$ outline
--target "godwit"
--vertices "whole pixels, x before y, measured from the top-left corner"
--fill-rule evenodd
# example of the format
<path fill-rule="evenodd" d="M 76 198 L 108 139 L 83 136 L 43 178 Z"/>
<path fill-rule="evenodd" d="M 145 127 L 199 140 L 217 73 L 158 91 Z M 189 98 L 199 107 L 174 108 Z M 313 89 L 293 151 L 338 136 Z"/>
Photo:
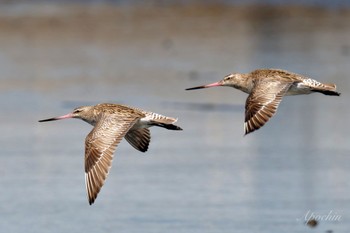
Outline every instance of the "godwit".
<path fill-rule="evenodd" d="M 218 82 L 206 85 L 189 88 L 185 90 L 191 90 L 219 86 L 226 86 L 233 87 L 249 94 L 245 106 L 245 119 L 244 128 L 245 134 L 251 133 L 264 125 L 275 113 L 284 95 L 292 95 L 309 94 L 315 92 L 319 92 L 326 95 L 340 96 L 340 93 L 336 92 L 336 84 L 327 84 L 321 83 L 315 80 L 301 75 L 278 69 L 258 69 L 250 73 L 244 74 L 235 73 L 225 76 L 224 79 Z"/>
<path fill-rule="evenodd" d="M 111 167 L 114 152 L 117 146 L 123 137 L 136 149 L 142 152 L 147 151 L 150 141 L 150 131 L 148 128 L 152 126 L 157 126 L 172 130 L 182 130 L 181 128 L 173 124 L 178 120 L 155 113 L 122 105 L 104 103 L 93 106 L 85 106 L 76 108 L 73 112 L 62 116 L 41 120 L 39 122 L 58 120 L 70 118 L 79 118 L 94 126 L 92 130 L 87 136 L 85 140 L 85 182 L 90 206 L 96 199 L 99 192 L 103 185 Z"/>

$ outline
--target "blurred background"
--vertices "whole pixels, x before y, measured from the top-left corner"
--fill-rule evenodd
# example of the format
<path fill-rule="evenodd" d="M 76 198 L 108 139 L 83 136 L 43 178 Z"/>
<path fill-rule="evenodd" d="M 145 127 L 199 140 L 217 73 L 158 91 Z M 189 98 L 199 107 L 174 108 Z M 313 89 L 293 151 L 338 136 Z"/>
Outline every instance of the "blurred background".
<path fill-rule="evenodd" d="M 204 233 L 247 232 L 347 232 L 350 228 L 350 159 L 349 128 L 350 52 L 350 1 L 285 1 L 279 0 L 257 1 L 170 1 L 9 1 L 0 1 L 0 87 L 1 125 L 0 184 L 2 188 L 0 196 L 0 228 L 2 232 L 177 232 L 199 232 Z M 94 205 L 88 206 L 84 181 L 84 140 L 92 127 L 83 121 L 69 120 L 38 124 L 40 119 L 66 114 L 81 105 L 92 105 L 103 102 L 120 103 L 179 118 L 178 124 L 185 130 L 181 132 L 152 128 L 152 140 L 148 153 L 141 154 L 124 141 L 118 146 L 110 174 Z M 264 127 L 250 135 L 243 136 L 244 106 L 247 94 L 231 88 L 215 88 L 186 92 L 185 88 L 218 81 L 231 72 L 246 73 L 258 68 L 280 68 L 308 76 L 322 82 L 336 83 L 342 95 L 335 97 L 317 94 L 284 98 L 276 114 Z M 304 223 L 312 213 L 320 217 L 331 213 L 329 218 L 318 221 L 316 228 L 312 229 Z"/>

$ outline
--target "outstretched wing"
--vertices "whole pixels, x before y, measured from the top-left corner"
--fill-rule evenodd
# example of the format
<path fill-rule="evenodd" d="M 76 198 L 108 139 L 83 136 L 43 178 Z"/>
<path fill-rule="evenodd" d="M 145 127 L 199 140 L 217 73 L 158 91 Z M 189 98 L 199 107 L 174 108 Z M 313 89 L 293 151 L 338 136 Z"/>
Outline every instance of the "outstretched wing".
<path fill-rule="evenodd" d="M 146 152 L 148 148 L 150 141 L 151 137 L 150 134 L 150 130 L 147 128 L 142 128 L 138 129 L 133 129 L 128 132 L 125 136 L 125 139 L 136 149 L 142 152 Z"/>
<path fill-rule="evenodd" d="M 257 83 L 251 93 L 248 97 L 246 101 L 245 110 L 245 121 L 244 126 L 245 134 L 250 133 L 258 129 L 264 125 L 275 113 L 283 97 L 293 83 L 287 82 L 273 81 L 269 80 L 268 82 L 261 81 Z"/>
<path fill-rule="evenodd" d="M 105 114 L 96 125 L 86 138 L 85 143 L 85 180 L 89 203 L 91 205 L 94 201 L 103 185 L 111 167 L 114 152 L 118 144 L 129 130 L 139 118 L 139 116 L 129 116 L 116 113 L 117 114 Z"/>

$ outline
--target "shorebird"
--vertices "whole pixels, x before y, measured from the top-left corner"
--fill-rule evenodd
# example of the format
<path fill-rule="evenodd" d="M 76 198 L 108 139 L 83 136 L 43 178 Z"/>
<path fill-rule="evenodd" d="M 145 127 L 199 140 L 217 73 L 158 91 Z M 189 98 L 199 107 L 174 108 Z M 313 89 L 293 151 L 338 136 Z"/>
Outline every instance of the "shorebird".
<path fill-rule="evenodd" d="M 62 116 L 41 120 L 39 122 L 51 121 L 72 118 L 78 118 L 94 126 L 92 130 L 87 136 L 85 140 L 85 182 L 89 204 L 93 204 L 105 181 L 111 167 L 113 156 L 117 146 L 123 137 L 136 149 L 142 152 L 146 152 L 150 142 L 150 131 L 148 128 L 152 126 L 157 126 L 172 130 L 183 130 L 174 124 L 178 119 L 165 116 L 155 113 L 123 105 L 104 103 L 93 106 L 84 106 L 75 108 L 73 112 Z"/>
<path fill-rule="evenodd" d="M 321 83 L 313 79 L 294 73 L 279 69 L 258 69 L 247 74 L 233 73 L 225 76 L 223 80 L 210 84 L 189 88 L 185 90 L 191 90 L 219 86 L 226 86 L 233 87 L 249 94 L 245 104 L 245 118 L 244 129 L 245 135 L 261 128 L 275 113 L 283 97 L 287 95 L 292 95 L 309 94 L 314 92 L 318 92 L 326 95 L 337 96 L 341 95 L 336 90 L 336 85 Z"/>

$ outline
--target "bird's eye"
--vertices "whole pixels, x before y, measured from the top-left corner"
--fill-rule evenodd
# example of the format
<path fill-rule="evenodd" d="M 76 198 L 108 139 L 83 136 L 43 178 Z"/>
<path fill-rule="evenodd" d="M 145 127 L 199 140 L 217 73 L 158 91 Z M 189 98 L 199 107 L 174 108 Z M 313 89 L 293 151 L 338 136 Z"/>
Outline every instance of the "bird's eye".
<path fill-rule="evenodd" d="M 82 111 L 81 109 L 76 109 L 76 111 L 75 109 L 73 113 L 78 113 Z"/>

